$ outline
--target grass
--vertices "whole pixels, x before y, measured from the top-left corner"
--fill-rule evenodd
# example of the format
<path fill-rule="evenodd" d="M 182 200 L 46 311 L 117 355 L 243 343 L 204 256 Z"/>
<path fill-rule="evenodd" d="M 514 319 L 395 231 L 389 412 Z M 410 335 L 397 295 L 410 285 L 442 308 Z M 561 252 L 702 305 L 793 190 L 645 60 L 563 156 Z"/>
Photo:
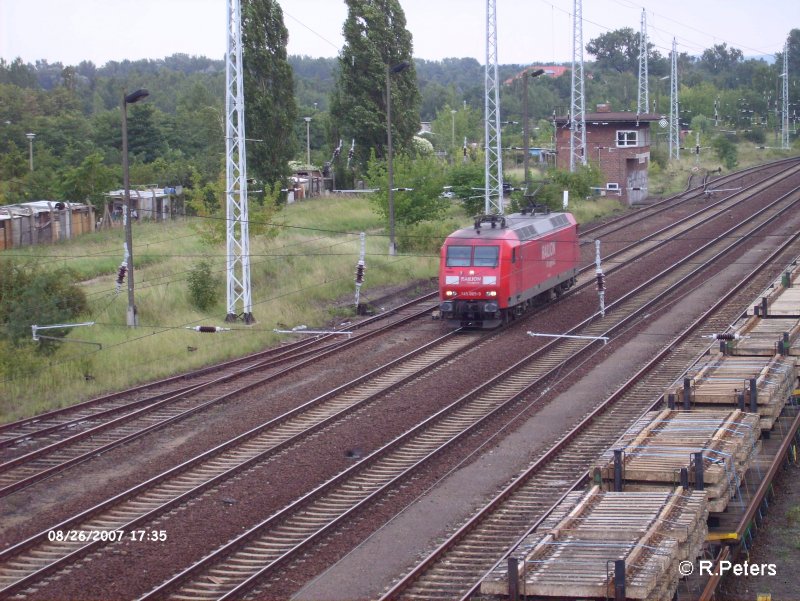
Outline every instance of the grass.
<path fill-rule="evenodd" d="M 53 357 L 34 356 L 31 346 L 18 350 L 16 375 L 0 383 L 0 421 L 11 421 L 132 385 L 252 352 L 286 338 L 272 332 L 274 328 L 299 325 L 322 326 L 343 310 L 333 308 L 335 299 L 354 298 L 354 272 L 360 248 L 359 231 L 366 231 L 367 273 L 361 292 L 363 302 L 385 287 L 436 275 L 435 256 L 387 256 L 387 240 L 378 219 L 363 196 L 354 198 L 326 198 L 288 205 L 279 217 L 284 224 L 274 239 L 252 238 L 250 244 L 254 325 L 225 324 L 225 247 L 206 248 L 188 222 L 146 223 L 134 225 L 135 294 L 140 326 L 134 329 L 126 327 L 127 289 L 115 294 L 116 271 L 122 259 L 122 230 L 96 232 L 62 244 L 15 250 L 14 255 L 49 266 L 68 266 L 77 272 L 90 302 L 90 312 L 78 321 L 96 321 L 95 326 L 75 328 Z M 211 263 L 219 302 L 205 313 L 198 312 L 189 302 L 186 279 L 189 270 L 203 258 Z M 185 328 L 198 325 L 232 327 L 232 331 L 215 334 L 200 334 Z"/>
<path fill-rule="evenodd" d="M 696 155 L 687 149 L 681 152 L 681 158 L 670 162 L 667 168 L 663 170 L 651 162 L 649 178 L 649 191 L 652 196 L 666 197 L 684 191 L 691 175 L 699 171 L 700 173 L 716 171 L 721 168 L 723 175 L 739 170 L 787 157 L 797 155 L 795 150 L 784 151 L 779 149 L 760 149 L 755 144 L 748 142 L 742 142 L 737 145 L 738 157 L 738 163 L 734 170 L 727 170 L 711 149 L 701 150 L 700 161 L 696 160 Z"/>

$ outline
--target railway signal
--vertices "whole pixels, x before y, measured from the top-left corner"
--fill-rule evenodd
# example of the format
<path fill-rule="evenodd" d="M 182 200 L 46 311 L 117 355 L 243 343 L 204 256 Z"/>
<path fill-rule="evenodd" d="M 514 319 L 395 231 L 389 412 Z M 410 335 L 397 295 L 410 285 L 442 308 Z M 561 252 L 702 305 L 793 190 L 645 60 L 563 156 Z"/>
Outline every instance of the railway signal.
<path fill-rule="evenodd" d="M 596 265 L 596 284 L 599 298 L 600 312 L 601 316 L 605 318 L 605 306 L 604 297 L 606 285 L 605 284 L 605 276 L 602 270 L 601 264 L 600 247 L 600 240 L 595 240 L 596 252 L 596 257 L 595 261 Z"/>
<path fill-rule="evenodd" d="M 360 232 L 360 253 L 359 260 L 356 267 L 355 280 L 355 303 L 356 313 L 359 314 L 360 310 L 360 289 L 363 283 L 365 270 L 365 232 Z"/>

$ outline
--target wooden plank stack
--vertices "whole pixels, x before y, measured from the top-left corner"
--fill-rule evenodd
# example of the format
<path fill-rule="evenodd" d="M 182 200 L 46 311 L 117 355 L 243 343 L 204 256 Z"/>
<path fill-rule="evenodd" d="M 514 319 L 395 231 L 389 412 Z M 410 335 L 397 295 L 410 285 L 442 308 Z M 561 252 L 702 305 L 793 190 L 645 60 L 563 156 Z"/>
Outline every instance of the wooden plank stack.
<path fill-rule="evenodd" d="M 784 341 L 786 347 L 786 354 L 793 356 L 800 356 L 800 319 L 792 318 L 775 318 L 765 319 L 755 316 L 751 316 L 737 323 L 733 330 L 740 338 L 729 343 L 730 354 L 737 356 L 773 356 L 779 353 L 779 342 Z"/>
<path fill-rule="evenodd" d="M 775 356 L 769 357 L 737 357 L 715 354 L 707 356 L 692 367 L 686 375 L 690 385 L 689 393 L 691 408 L 707 408 L 740 407 L 740 395 L 743 395 L 745 410 L 749 410 L 751 403 L 751 381 L 755 381 L 757 411 L 761 418 L 760 426 L 762 430 L 770 430 L 794 388 L 796 377 L 796 359 L 792 357 Z M 682 380 L 666 391 L 666 395 L 675 394 L 676 406 L 683 406 L 685 384 Z"/>
<path fill-rule="evenodd" d="M 800 317 L 800 269 L 800 265 L 794 264 L 781 275 L 761 297 L 759 303 L 754 308 L 754 312 L 762 313 L 762 317 L 784 318 L 789 317 Z M 767 307 L 764 315 L 764 303 Z"/>
<path fill-rule="evenodd" d="M 606 492 L 595 486 L 589 491 L 570 493 L 513 553 L 519 561 L 519 592 L 527 596 L 607 599 L 614 596 L 614 560 L 626 560 L 626 597 L 630 599 L 671 599 L 677 587 L 679 563 L 684 560 L 692 560 L 700 554 L 707 532 L 708 509 L 703 493 L 674 490 L 639 492 Z M 508 595 L 508 570 L 505 562 L 485 578 L 480 586 L 483 594 Z"/>
<path fill-rule="evenodd" d="M 723 511 L 734 494 L 760 448 L 759 416 L 735 410 L 681 411 L 668 410 L 648 413 L 629 429 L 615 444 L 602 455 L 592 472 L 596 482 L 608 490 L 614 489 L 614 450 L 622 450 L 622 470 L 623 490 L 655 490 L 671 489 L 680 483 L 681 468 L 686 468 L 689 485 L 695 485 L 695 465 L 696 453 L 703 452 L 703 478 L 710 511 L 717 512 Z"/>

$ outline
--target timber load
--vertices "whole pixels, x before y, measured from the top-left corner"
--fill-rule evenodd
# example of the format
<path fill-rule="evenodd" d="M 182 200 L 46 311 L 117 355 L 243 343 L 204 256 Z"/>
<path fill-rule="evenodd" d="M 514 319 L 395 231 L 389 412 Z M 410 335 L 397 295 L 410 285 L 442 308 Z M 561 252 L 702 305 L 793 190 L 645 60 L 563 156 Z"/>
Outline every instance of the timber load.
<path fill-rule="evenodd" d="M 681 561 L 692 561 L 700 554 L 707 532 L 708 511 L 704 493 L 681 490 L 634 492 L 606 492 L 596 486 L 587 491 L 568 494 L 513 553 L 512 560 L 517 568 L 516 590 L 527 598 L 542 597 L 593 599 L 614 598 L 614 562 L 623 561 L 626 599 L 671 599 L 677 589 L 679 577 L 678 568 Z M 481 593 L 489 595 L 509 595 L 509 562 L 503 562 L 484 579 L 481 585 Z"/>
<path fill-rule="evenodd" d="M 688 371 L 682 381 L 676 383 L 665 392 L 665 398 L 677 407 L 706 408 L 722 408 L 726 406 L 759 414 L 761 431 L 769 431 L 794 391 L 796 378 L 796 358 L 778 355 L 770 357 L 738 357 L 713 354 L 703 358 Z"/>
<path fill-rule="evenodd" d="M 648 413 L 638 421 L 608 450 L 602 455 L 592 471 L 595 483 L 607 490 L 615 490 L 618 485 L 624 491 L 657 490 L 669 490 L 682 483 L 695 487 L 702 486 L 709 502 L 709 511 L 723 512 L 737 491 L 743 478 L 761 448 L 759 416 L 737 410 L 680 411 L 668 410 Z"/>

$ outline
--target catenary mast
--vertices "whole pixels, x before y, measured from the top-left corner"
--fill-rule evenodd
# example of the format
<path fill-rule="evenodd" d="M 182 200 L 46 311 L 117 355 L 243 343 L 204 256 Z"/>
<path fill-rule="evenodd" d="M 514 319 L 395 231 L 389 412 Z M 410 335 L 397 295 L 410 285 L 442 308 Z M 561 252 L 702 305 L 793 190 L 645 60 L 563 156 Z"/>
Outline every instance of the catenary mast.
<path fill-rule="evenodd" d="M 679 110 L 678 87 L 677 54 L 677 44 L 675 38 L 673 38 L 671 57 L 670 92 L 669 140 L 669 159 L 680 159 L 680 137 Z"/>
<path fill-rule="evenodd" d="M 502 164 L 498 77 L 496 0 L 487 0 L 486 9 L 486 35 L 485 97 L 485 214 L 503 214 L 503 169 Z"/>
<path fill-rule="evenodd" d="M 781 128 L 782 134 L 782 149 L 790 149 L 789 138 L 789 87 L 788 60 L 789 46 L 787 41 L 784 47 L 783 59 L 782 88 L 782 124 Z"/>
<path fill-rule="evenodd" d="M 573 23 L 573 45 L 571 87 L 570 136 L 570 171 L 574 172 L 577 164 L 586 165 L 586 141 L 584 79 L 582 28 L 582 0 L 574 0 Z"/>
<path fill-rule="evenodd" d="M 250 268 L 245 134 L 245 113 L 243 83 L 242 39 L 241 30 L 241 0 L 228 0 L 228 26 L 226 64 L 226 220 L 227 262 L 227 322 L 235 321 L 240 318 L 248 324 L 253 322 L 250 280 Z"/>
<path fill-rule="evenodd" d="M 642 9 L 641 20 L 639 67 L 639 80 L 637 110 L 637 114 L 644 114 L 649 112 L 648 66 L 648 41 L 647 36 L 646 13 L 645 9 Z"/>

